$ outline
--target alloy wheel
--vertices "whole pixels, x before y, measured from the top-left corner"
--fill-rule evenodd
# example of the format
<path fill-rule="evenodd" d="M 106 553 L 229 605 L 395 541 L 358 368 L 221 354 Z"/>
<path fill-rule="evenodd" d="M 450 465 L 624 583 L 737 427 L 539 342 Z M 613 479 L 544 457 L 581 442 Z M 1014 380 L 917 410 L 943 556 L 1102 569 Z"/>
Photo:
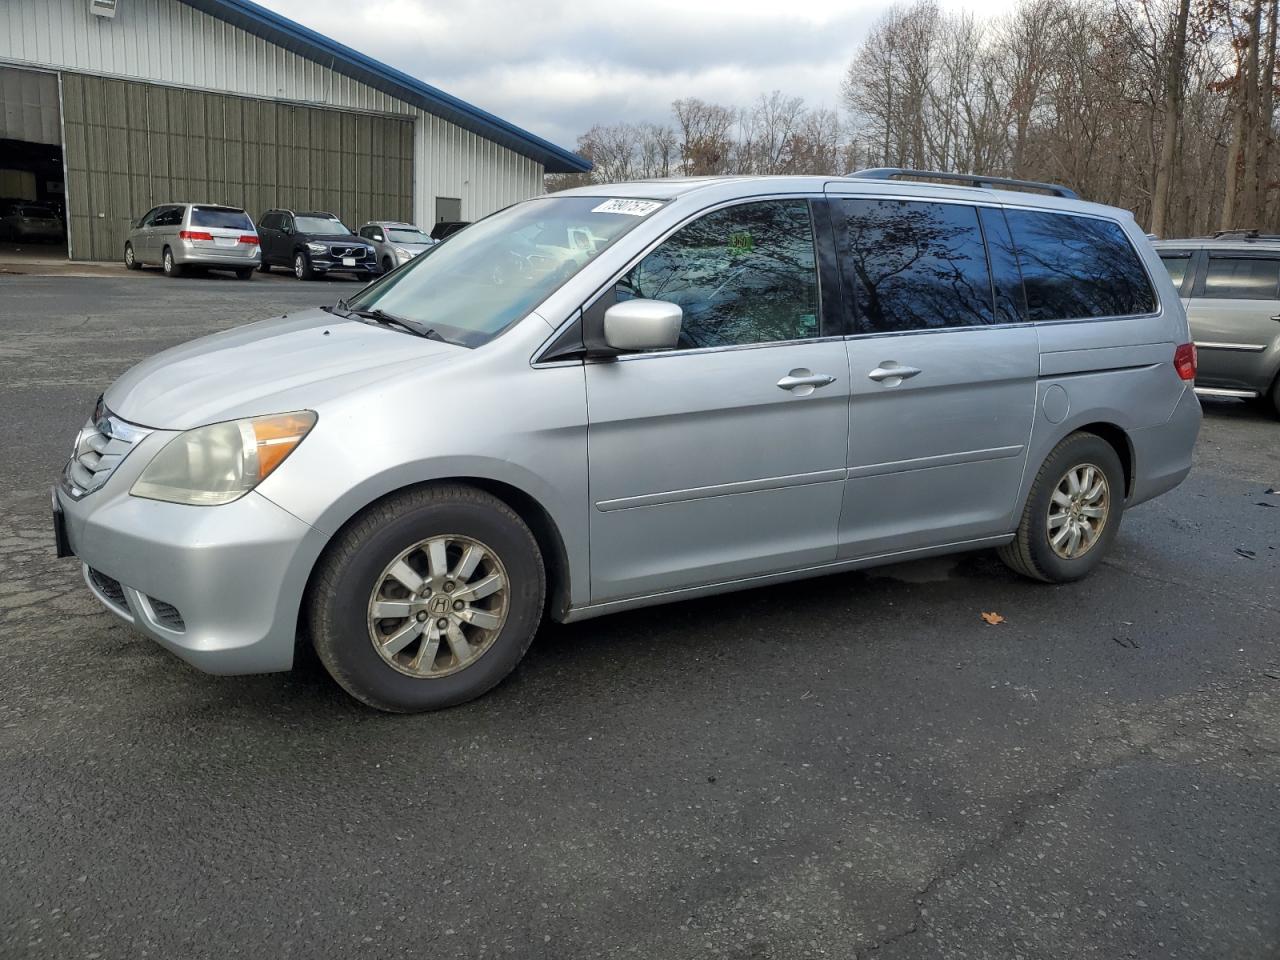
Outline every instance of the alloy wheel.
<path fill-rule="evenodd" d="M 1098 540 L 1107 523 L 1110 511 L 1110 492 L 1108 480 L 1103 470 L 1092 463 L 1075 465 L 1067 471 L 1056 486 L 1050 500 L 1048 510 L 1048 535 L 1051 548 L 1061 558 L 1071 560 L 1084 556 Z"/>
<path fill-rule="evenodd" d="M 371 641 L 383 660 L 400 672 L 416 678 L 439 678 L 464 670 L 488 651 L 506 623 L 509 607 L 509 577 L 499 557 L 483 543 L 464 535 L 442 535 L 418 542 L 387 565 L 375 583 L 368 605 L 368 628 Z"/>

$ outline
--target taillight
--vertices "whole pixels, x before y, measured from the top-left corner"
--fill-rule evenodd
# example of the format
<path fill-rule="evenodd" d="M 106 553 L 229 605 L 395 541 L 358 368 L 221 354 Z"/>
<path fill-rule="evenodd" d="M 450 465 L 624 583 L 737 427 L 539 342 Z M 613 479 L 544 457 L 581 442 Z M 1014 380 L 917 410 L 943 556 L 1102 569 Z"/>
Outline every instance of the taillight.
<path fill-rule="evenodd" d="M 255 245 L 259 245 L 259 238 L 255 235 L 241 235 L 239 239 L 239 243 L 244 244 Z"/>
<path fill-rule="evenodd" d="M 1176 348 L 1174 358 L 1174 366 L 1180 378 L 1185 381 L 1193 381 L 1196 375 L 1198 360 L 1197 350 L 1194 343 L 1184 343 Z"/>
<path fill-rule="evenodd" d="M 181 239 L 193 241 L 198 240 L 212 241 L 213 237 L 211 233 L 203 231 L 181 230 L 179 236 Z"/>

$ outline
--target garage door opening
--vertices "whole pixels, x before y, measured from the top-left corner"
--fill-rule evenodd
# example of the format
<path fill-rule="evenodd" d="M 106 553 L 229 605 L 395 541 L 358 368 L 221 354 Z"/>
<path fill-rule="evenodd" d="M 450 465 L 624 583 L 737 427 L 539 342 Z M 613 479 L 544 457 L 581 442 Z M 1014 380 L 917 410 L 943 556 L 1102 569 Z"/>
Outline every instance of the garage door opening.
<path fill-rule="evenodd" d="M 68 256 L 63 156 L 57 75 L 0 66 L 0 259 L 13 260 L 63 258 Z"/>

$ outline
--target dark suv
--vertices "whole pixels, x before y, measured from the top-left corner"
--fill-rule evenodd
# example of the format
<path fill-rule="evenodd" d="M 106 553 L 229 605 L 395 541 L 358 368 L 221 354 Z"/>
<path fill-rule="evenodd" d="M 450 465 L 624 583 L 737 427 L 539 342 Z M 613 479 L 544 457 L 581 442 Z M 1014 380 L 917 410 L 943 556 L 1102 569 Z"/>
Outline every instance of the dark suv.
<path fill-rule="evenodd" d="M 305 280 L 328 273 L 349 273 L 361 277 L 378 276 L 383 272 L 373 247 L 350 231 L 334 214 L 326 212 L 296 212 L 288 210 L 273 209 L 268 211 L 260 218 L 258 226 L 262 257 L 260 267 L 263 272 L 269 272 L 272 266 L 291 267 L 296 277 Z"/>

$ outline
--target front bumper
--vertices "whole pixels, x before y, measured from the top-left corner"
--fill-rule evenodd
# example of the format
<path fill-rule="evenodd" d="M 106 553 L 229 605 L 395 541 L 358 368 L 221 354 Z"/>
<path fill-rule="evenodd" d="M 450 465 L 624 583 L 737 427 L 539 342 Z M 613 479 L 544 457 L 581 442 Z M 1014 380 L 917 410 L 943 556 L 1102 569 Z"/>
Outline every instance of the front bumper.
<path fill-rule="evenodd" d="M 312 255 L 310 261 L 313 272 L 318 273 L 349 273 L 361 276 L 380 276 L 383 272 L 380 264 L 375 260 L 357 261 L 356 266 L 349 266 L 344 264 L 339 260 Z"/>
<path fill-rule="evenodd" d="M 326 539 L 319 532 L 255 492 L 222 507 L 194 507 L 135 498 L 127 494 L 136 474 L 150 457 L 140 450 L 124 461 L 104 487 L 76 501 L 59 486 L 54 493 L 64 517 L 68 544 L 81 563 L 88 588 L 107 609 L 174 654 L 202 670 L 219 675 L 284 671 L 292 666 L 300 604 L 310 570 Z M 169 436 L 152 436 L 138 446 L 161 445 Z"/>

